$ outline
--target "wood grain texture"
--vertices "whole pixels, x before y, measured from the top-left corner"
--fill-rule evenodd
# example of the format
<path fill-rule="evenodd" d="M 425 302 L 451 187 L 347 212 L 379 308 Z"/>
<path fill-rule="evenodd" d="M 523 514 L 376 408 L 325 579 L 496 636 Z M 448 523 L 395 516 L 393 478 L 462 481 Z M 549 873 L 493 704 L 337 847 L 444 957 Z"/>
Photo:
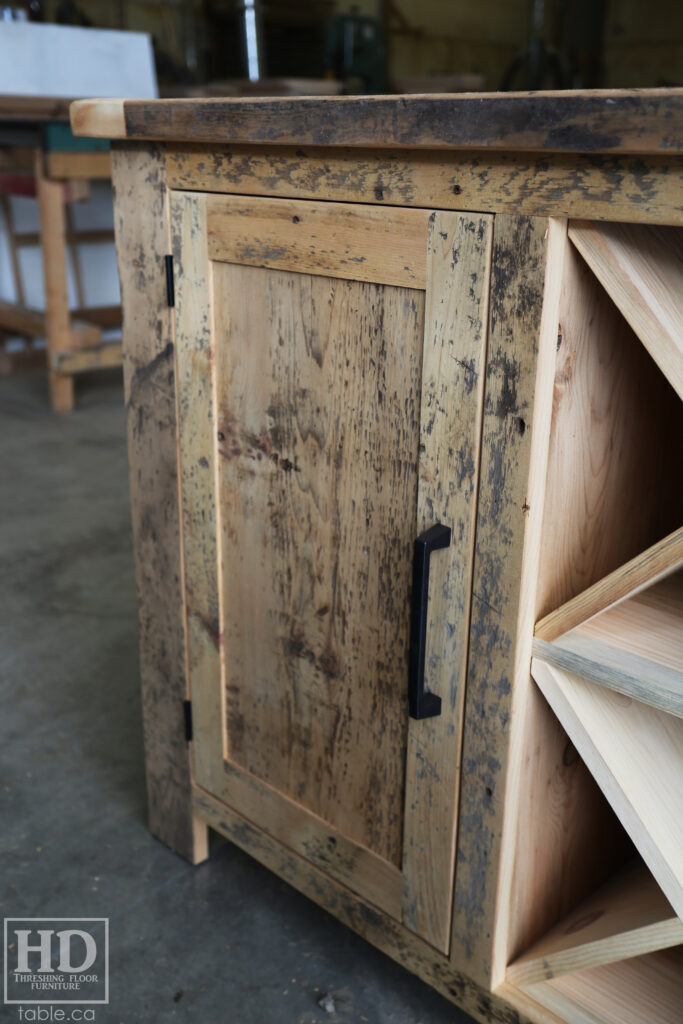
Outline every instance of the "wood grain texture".
<path fill-rule="evenodd" d="M 367 206 L 211 195 L 207 200 L 208 246 L 210 259 L 259 267 L 421 289 L 425 289 L 428 222 L 428 211 L 378 208 Z"/>
<path fill-rule="evenodd" d="M 650 661 L 655 666 L 669 668 L 678 672 L 681 680 L 683 697 L 683 572 L 679 571 L 657 582 L 578 627 L 577 631 L 582 635 L 621 649 L 625 653 Z"/>
<path fill-rule="evenodd" d="M 675 227 L 663 228 L 617 224 L 599 225 L 579 221 L 570 226 L 569 237 L 627 320 L 680 398 L 683 398 L 683 233 Z"/>
<path fill-rule="evenodd" d="M 650 156 L 645 160 L 634 155 L 532 154 L 479 150 L 462 152 L 354 149 L 339 147 L 232 146 L 167 143 L 167 174 L 170 188 L 419 207 L 532 215 L 551 215 L 614 221 L 683 224 L 683 183 L 675 156 Z"/>
<path fill-rule="evenodd" d="M 549 425 L 561 262 L 567 231 L 562 223 L 505 216 L 495 218 L 482 444 L 462 764 L 463 779 L 457 850 L 452 959 L 484 986 L 501 982 L 506 964 L 505 952 L 494 949 L 494 927 L 506 932 L 506 920 L 497 905 L 504 809 L 516 807 L 515 788 L 508 789 L 508 767 L 513 691 L 527 687 L 532 628 L 531 615 L 538 548 L 547 437 Z"/>
<path fill-rule="evenodd" d="M 124 100 L 125 138 L 229 142 L 368 146 L 379 147 L 482 148 L 561 152 L 618 152 L 651 153 L 683 150 L 681 127 L 682 89 L 521 93 L 359 97 L 163 100 Z M 94 100 L 77 103 L 72 106 L 72 127 L 76 134 L 123 136 L 118 101 L 102 101 L 102 117 Z"/>
<path fill-rule="evenodd" d="M 426 686 L 443 698 L 439 717 L 409 722 L 403 857 L 403 921 L 409 928 L 446 953 L 449 948 L 457 814 L 460 779 L 460 750 L 467 664 L 467 650 L 487 330 L 493 217 L 437 212 L 430 217 L 422 376 L 419 482 L 417 504 L 417 535 L 437 522 L 451 527 L 451 545 L 433 559 L 430 583 Z"/>
<path fill-rule="evenodd" d="M 534 638 L 534 655 L 554 665 L 679 717 L 683 717 L 683 574 L 679 572 L 658 582 L 596 616 L 550 643 Z"/>
<path fill-rule="evenodd" d="M 111 175 L 111 158 L 108 152 L 49 152 L 44 155 L 47 177 L 58 179 L 78 178 L 89 179 L 109 179 Z"/>
<path fill-rule="evenodd" d="M 233 199 L 184 193 L 173 198 L 177 291 L 176 301 L 190 674 L 196 722 L 195 772 L 198 783 L 286 844 L 349 884 L 351 864 L 358 893 L 397 916 L 404 837 L 405 776 L 419 776 L 419 801 L 432 812 L 412 808 L 404 917 L 444 949 L 448 949 L 457 787 L 457 766 L 465 656 L 492 219 L 435 214 L 431 219 L 430 322 L 425 335 L 424 296 L 416 290 L 210 260 L 217 216 L 234 211 Z M 428 744 L 406 747 L 405 697 L 411 552 L 418 521 L 417 494 L 420 407 L 425 421 L 421 519 L 438 510 L 452 522 L 457 537 L 443 588 L 453 600 L 435 594 L 432 627 L 448 654 L 430 653 L 449 706 L 435 740 L 450 767 L 428 772 Z M 245 206 L 244 220 L 255 217 L 254 237 L 272 204 L 256 200 Z M 274 246 L 291 230 L 291 204 L 280 204 L 285 219 L 270 227 Z M 327 204 L 326 224 L 344 227 L 349 208 Z M 219 683 L 224 656 L 226 734 L 222 737 Z M 461 414 L 456 428 L 447 426 L 446 412 L 456 401 Z M 426 344 L 428 373 L 423 397 L 422 359 Z M 206 624 L 220 608 L 210 644 Z M 231 259 L 249 261 L 249 253 L 230 252 Z"/>
<path fill-rule="evenodd" d="M 53 362 L 56 353 L 70 349 L 72 342 L 68 307 L 65 210 L 62 184 L 44 178 L 41 154 L 36 153 L 35 176 L 41 238 L 45 302 L 45 317 L 50 397 L 53 410 L 59 412 L 72 411 L 74 403 L 74 385 L 72 376 L 56 372 Z"/>
<path fill-rule="evenodd" d="M 13 303 L 0 301 L 0 324 L 3 329 L 29 337 L 45 337 L 47 330 L 47 320 L 46 313 Z M 77 319 L 70 319 L 70 344 L 79 347 L 97 344 L 101 337 L 101 331 L 98 326 L 92 323 L 86 323 Z M 58 350 L 58 354 L 65 354 L 65 350 Z"/>
<path fill-rule="evenodd" d="M 524 987 L 565 974 L 625 959 L 683 943 L 683 923 L 677 916 L 643 862 L 637 858 L 578 906 L 527 952 L 507 968 L 506 982 Z"/>
<path fill-rule="evenodd" d="M 533 676 L 589 768 L 679 917 L 683 915 L 683 722 L 679 719 L 534 659 L 532 663 Z"/>
<path fill-rule="evenodd" d="M 189 688 L 193 706 L 193 777 L 203 788 L 216 792 L 222 781 L 223 743 L 220 725 L 223 715 L 221 678 L 222 646 L 219 602 L 216 491 L 216 434 L 212 284 L 207 248 L 205 197 L 175 192 L 171 197 L 170 209 L 175 275 L 175 314 L 179 463 L 181 478 L 182 528 Z"/>
<path fill-rule="evenodd" d="M 630 560 L 540 620 L 536 625 L 535 636 L 543 641 L 551 641 L 622 600 L 635 595 L 645 588 L 683 567 L 683 526 Z"/>
<path fill-rule="evenodd" d="M 261 508 L 248 477 L 256 477 L 248 461 L 236 464 L 237 480 L 232 477 L 223 460 L 237 458 L 235 432 L 227 439 L 228 424 L 262 414 L 260 396 L 272 410 L 278 399 L 261 387 L 259 377 L 240 372 L 240 358 L 250 367 L 267 365 L 283 334 L 287 335 L 285 363 L 297 341 L 305 349 L 308 330 L 321 324 L 308 322 L 293 336 L 270 313 L 283 307 L 276 293 L 270 305 L 258 293 L 258 283 L 271 280 L 270 273 L 247 267 L 213 265 L 209 262 L 206 196 L 176 193 L 171 202 L 176 278 L 176 324 L 180 443 L 189 675 L 193 707 L 193 767 L 197 784 L 249 818 L 258 821 L 268 833 L 347 883 L 353 881 L 362 896 L 400 917 L 400 871 L 390 861 L 358 843 L 357 829 L 340 830 L 351 784 L 337 792 L 337 776 L 332 772 L 332 804 L 341 805 L 342 815 L 336 815 L 328 802 L 316 800 L 314 774 L 328 755 L 327 742 L 333 746 L 339 722 L 329 696 L 322 709 L 329 727 L 316 746 L 314 737 L 291 737 L 292 705 L 279 715 L 273 705 L 279 685 L 283 704 L 292 696 L 319 698 L 319 678 L 313 680 L 313 693 L 305 694 L 305 681 L 283 671 L 277 660 L 281 647 L 276 643 L 273 659 L 273 620 L 258 571 L 262 513 L 268 506 L 277 520 L 289 520 L 274 491 Z M 296 622 L 284 651 L 289 669 L 311 668 L 296 646 Z M 309 470 L 308 487 L 325 486 L 294 452 L 289 453 L 298 472 Z M 283 451 L 280 466 L 265 460 L 266 473 L 289 480 Z M 291 761 L 307 742 L 310 758 L 297 776 Z M 329 340 L 339 340 L 334 328 L 344 322 L 349 304 L 339 303 L 340 317 L 330 327 Z M 357 721 L 369 723 L 365 699 L 355 707 Z M 272 365 L 276 382 L 289 379 L 284 367 Z M 334 693 L 338 682 L 337 672 L 324 674 Z M 293 564 L 282 566 L 276 594 Z M 301 379 L 293 395 L 301 402 L 305 382 Z M 315 565 L 323 590 L 330 581 L 321 579 L 322 561 Z M 326 306 L 321 296 L 313 296 L 312 305 Z M 252 451 L 253 461 L 262 461 L 263 451 Z M 332 594 L 328 610 L 333 618 L 335 598 Z M 276 548 L 268 553 L 277 569 Z M 373 770 L 363 758 L 361 772 Z M 263 344 L 270 329 L 272 345 Z M 403 762 L 398 749 L 399 772 Z"/>
<path fill-rule="evenodd" d="M 101 369 L 114 368 L 122 365 L 122 345 L 113 341 L 94 347 L 80 348 L 76 350 L 55 353 L 53 360 L 53 369 L 61 373 L 78 373 Z"/>
<path fill-rule="evenodd" d="M 235 764 L 225 760 L 223 764 L 224 786 L 218 786 L 215 794 L 235 811 L 253 822 L 258 822 L 263 831 L 343 884 L 367 902 L 381 909 L 395 920 L 401 920 L 401 898 L 402 884 L 401 873 L 398 867 L 348 836 L 302 805 L 300 801 L 286 796 Z"/>
<path fill-rule="evenodd" d="M 194 822 L 190 788 L 190 754 L 185 737 L 182 702 L 187 696 L 176 431 L 176 409 L 173 320 L 166 301 L 163 257 L 169 250 L 170 236 L 163 154 L 153 147 L 127 146 L 125 150 L 114 147 L 112 154 L 115 194 L 115 228 L 125 322 L 123 332 L 123 357 L 133 534 L 139 614 L 142 697 L 150 830 L 180 855 L 196 863 L 208 855 L 206 825 Z"/>
<path fill-rule="evenodd" d="M 122 138 L 126 137 L 124 110 L 124 101 L 120 99 L 82 99 L 70 103 L 69 114 L 72 130 L 75 135 L 94 137 L 113 138 Z"/>
<path fill-rule="evenodd" d="M 522 781 L 515 820 L 508 842 L 514 841 L 514 848 L 508 855 L 512 861 L 507 911 L 509 918 L 506 953 L 509 962 L 515 960 L 616 872 L 634 853 L 633 845 L 570 739 L 537 687 L 530 685 L 519 726 L 523 741 L 519 774 Z"/>
<path fill-rule="evenodd" d="M 683 718 L 683 683 L 680 671 L 657 665 L 646 659 L 626 653 L 617 646 L 601 642 L 584 635 L 577 629 L 552 642 L 543 641 L 535 638 L 533 644 L 533 655 L 556 667 L 585 678 L 616 692 L 643 702 L 668 713 Z"/>
<path fill-rule="evenodd" d="M 680 438 L 683 433 L 683 405 L 572 244 L 566 255 L 559 325 L 540 572 L 536 615 L 541 619 L 681 526 L 683 519 L 683 476 L 680 472 Z"/>
<path fill-rule="evenodd" d="M 569 1024 L 679 1024 L 681 1007 L 683 1003 L 683 946 L 658 952 L 564 976 L 547 983 L 531 986 L 529 991 L 539 1002 L 561 1016 Z"/>
<path fill-rule="evenodd" d="M 407 660 L 411 553 L 415 531 L 424 297 L 420 291 L 223 264 L 215 266 L 216 323 L 222 325 L 217 341 L 219 492 L 225 569 L 222 584 L 226 618 L 228 742 L 229 758 L 398 867 L 401 862 L 406 735 Z"/>
<path fill-rule="evenodd" d="M 195 791 L 194 804 L 197 813 L 215 829 L 295 888 L 332 914 L 348 927 L 424 980 L 448 999 L 460 1006 L 482 1024 L 530 1024 L 529 1018 L 515 1010 L 503 1000 L 476 984 L 469 976 L 450 964 L 427 943 L 413 935 L 386 915 L 357 897 L 353 893 L 302 858 L 284 848 L 261 830 L 216 800 L 199 791 Z M 544 1017 L 542 1021 L 552 1020 L 552 1024 L 558 1024 L 556 1018 Z M 533 1000 L 527 999 L 525 1003 L 533 1005 Z"/>

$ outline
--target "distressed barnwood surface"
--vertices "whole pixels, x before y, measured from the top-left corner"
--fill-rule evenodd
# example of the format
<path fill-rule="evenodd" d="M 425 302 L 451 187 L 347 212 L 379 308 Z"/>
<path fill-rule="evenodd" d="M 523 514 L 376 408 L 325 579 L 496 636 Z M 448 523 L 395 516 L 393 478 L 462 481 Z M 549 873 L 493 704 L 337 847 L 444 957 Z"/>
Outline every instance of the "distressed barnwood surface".
<path fill-rule="evenodd" d="M 198 784 L 406 925 L 446 954 L 449 947 L 461 736 L 493 221 L 490 216 L 394 209 L 384 232 L 408 238 L 416 252 L 400 273 L 379 265 L 372 237 L 357 264 L 349 246 L 364 209 L 346 204 L 282 203 L 271 217 L 274 200 L 184 193 L 171 198 L 176 276 L 176 327 L 189 671 L 195 721 L 194 770 Z M 411 545 L 415 534 L 438 519 L 453 528 L 452 547 L 439 558 L 430 605 L 429 685 L 443 695 L 444 711 L 437 720 L 406 725 L 405 697 Z M 427 294 L 397 284 L 411 266 Z"/>
<path fill-rule="evenodd" d="M 271 838 L 261 829 L 217 800 L 195 787 L 193 796 L 194 808 L 202 819 L 280 877 L 335 916 L 347 926 L 424 980 L 483 1024 L 530 1024 L 526 1012 L 547 1024 L 560 1024 L 557 1018 L 544 1014 L 533 998 L 521 995 L 520 1001 L 526 1005 L 522 1014 L 501 998 L 479 985 L 465 972 L 450 964 L 442 955 L 394 921 L 302 858 Z"/>
<path fill-rule="evenodd" d="M 424 294 L 410 289 L 226 264 L 215 265 L 216 323 L 223 325 L 217 343 L 219 492 L 225 570 L 222 581 L 226 617 L 228 746 L 231 759 L 391 863 L 400 865 L 407 721 L 402 683 L 407 652 L 411 543 L 414 536 Z"/>
<path fill-rule="evenodd" d="M 191 804 L 189 748 L 184 735 L 183 701 L 187 695 L 176 436 L 176 410 L 173 319 L 166 302 L 163 256 L 169 251 L 169 229 L 163 152 L 147 146 L 131 146 L 111 152 L 116 182 L 116 238 L 124 313 L 124 373 L 133 532 L 139 613 L 142 696 L 150 831 L 194 863 L 208 855 L 206 826 L 195 823 Z"/>
<path fill-rule="evenodd" d="M 567 228 L 562 222 L 507 216 L 495 218 L 479 495 L 473 581 L 469 657 L 462 759 L 462 777 L 451 960 L 486 988 L 503 981 L 508 924 L 505 902 L 513 866 L 513 851 L 509 848 L 518 806 L 518 774 L 521 770 L 520 736 L 512 734 L 519 724 L 528 693 L 534 598 L 552 392 L 562 258 Z M 502 845 L 504 830 L 507 848 Z"/>
<path fill-rule="evenodd" d="M 370 423 L 375 396 L 385 388 L 397 410 L 386 429 L 404 431 L 404 466 L 417 462 L 417 423 L 403 422 L 406 406 L 418 399 L 423 299 L 419 292 L 210 261 L 211 233 L 207 197 L 195 194 L 172 197 L 174 250 L 177 266 L 176 323 L 189 669 L 195 724 L 194 769 L 197 782 L 261 824 L 271 835 L 347 883 L 388 912 L 400 918 L 400 856 L 405 728 L 402 695 L 388 688 L 404 648 L 394 638 L 394 592 L 387 584 L 401 567 L 387 563 L 369 582 L 364 604 L 352 601 L 354 591 L 362 593 L 369 553 L 385 546 L 393 559 L 397 554 L 386 541 L 410 497 L 410 471 L 376 503 L 374 532 L 361 552 L 351 512 L 365 526 L 373 511 L 361 492 L 370 482 L 354 487 L 356 461 L 390 447 Z M 403 330 L 399 345 L 388 347 L 375 321 L 405 325 L 406 309 L 415 321 L 414 338 Z M 348 374 L 349 365 L 364 354 L 363 341 L 369 341 L 364 377 Z M 385 679 L 379 708 L 368 682 L 379 674 Z M 395 371 L 407 358 L 415 369 L 409 378 Z M 336 217 L 342 225 L 350 210 L 339 206 Z M 307 232 L 310 209 L 297 220 Z M 370 750 L 372 764 L 352 754 Z M 385 647 L 376 651 L 376 635 L 382 635 Z M 411 516 L 404 525 L 409 546 Z M 346 695 L 343 730 L 341 692 Z"/>
<path fill-rule="evenodd" d="M 428 223 L 428 211 L 390 207 L 386 210 L 364 205 L 298 201 L 221 195 L 208 197 L 207 204 L 209 258 L 217 261 L 394 286 L 425 290 Z"/>
<path fill-rule="evenodd" d="M 439 522 L 451 528 L 451 545 L 434 556 L 430 577 L 425 674 L 427 688 L 442 698 L 442 714 L 424 721 L 409 721 L 403 859 L 403 922 L 446 954 L 449 950 L 460 774 L 459 769 L 467 659 L 467 648 L 487 330 L 493 218 L 437 211 L 430 216 L 430 226 L 422 371 L 419 480 L 417 498 L 417 534 Z"/>
<path fill-rule="evenodd" d="M 559 97 L 466 97 L 471 112 L 502 99 L 527 111 L 524 126 L 510 117 L 502 134 L 465 118 L 437 119 L 438 110 L 393 97 L 395 118 L 386 120 L 387 104 L 342 100 L 332 121 L 312 113 L 314 101 L 239 101 L 237 105 L 207 104 L 214 122 L 194 115 L 200 135 L 190 135 L 189 104 L 80 104 L 81 132 L 125 137 L 130 116 L 167 109 L 167 145 L 159 149 L 131 143 L 117 157 L 124 194 L 117 201 L 129 224 L 119 229 L 124 296 L 136 327 L 128 331 L 133 499 L 141 550 L 138 567 L 143 635 L 143 679 L 152 827 L 168 843 L 195 859 L 206 830 L 193 821 L 191 800 L 198 815 L 482 1021 L 517 1022 L 518 1016 L 505 1000 L 544 1024 L 559 1019 L 504 981 L 505 965 L 576 900 L 576 892 L 553 885 L 565 856 L 600 873 L 600 862 L 570 823 L 578 816 L 600 822 L 604 808 L 565 734 L 529 678 L 533 622 L 567 560 L 555 557 L 535 593 L 540 563 L 555 542 L 542 521 L 549 440 L 570 399 L 570 368 L 561 353 L 555 376 L 558 335 L 566 340 L 577 315 L 567 292 L 560 307 L 562 264 L 570 286 L 575 262 L 566 263 L 566 226 L 548 215 L 662 224 L 683 223 L 680 159 L 681 90 L 657 93 L 565 96 L 564 116 L 554 112 L 554 130 L 543 119 Z M 401 895 L 397 843 L 390 859 L 354 841 L 240 766 L 253 754 L 243 751 L 235 765 L 221 760 L 224 750 L 239 752 L 239 721 L 226 729 L 217 687 L 205 707 L 220 723 L 221 801 L 190 784 L 188 758 L 175 701 L 184 684 L 177 480 L 174 456 L 173 340 L 160 296 L 161 277 L 150 292 L 147 253 L 169 251 L 163 176 L 169 189 L 265 196 L 286 203 L 290 238 L 296 242 L 301 210 L 322 201 L 494 213 L 493 269 L 485 395 L 462 767 L 462 782 L 450 963 L 437 946 L 441 907 L 411 933 L 410 900 Z M 211 341 L 193 385 L 205 389 L 209 456 L 196 445 L 188 449 L 193 474 L 208 467 L 218 480 L 224 460 L 214 446 L 236 440 L 231 430 L 216 432 L 219 395 Z M 241 585 L 227 576 L 236 559 L 219 571 L 212 615 L 195 623 L 212 663 L 220 665 L 220 607 Z M 280 271 L 208 263 L 207 282 L 226 274 L 223 324 L 232 314 L 242 275 L 303 276 Z M 264 454 L 260 432 L 245 433 L 239 457 L 247 469 Z M 234 224 L 221 227 L 225 258 L 235 258 Z M 614 98 L 616 108 L 610 137 L 599 103 Z M 550 510 L 564 503 L 562 472 L 547 502 Z M 262 306 L 245 301 L 245 322 L 264 320 Z M 219 528 L 216 564 L 234 541 Z M 407 137 L 406 111 L 423 122 Z M 137 206 L 130 195 L 132 173 L 139 174 Z M 211 489 L 201 489 L 207 514 L 211 514 Z M 325 831 L 338 837 L 338 850 L 330 852 Z M 340 264 L 350 252 L 346 241 L 335 257 Z M 164 537 L 159 551 L 150 550 L 152 535 Z M 600 834 L 616 850 L 621 838 Z M 323 659 L 327 635 L 318 622 Z M 267 245 L 253 262 L 264 267 Z M 667 470 L 663 444 L 658 472 Z M 287 477 L 299 477 L 294 458 Z M 222 504 L 236 500 L 227 487 Z M 372 897 L 380 887 L 385 905 Z M 333 274 L 322 288 L 338 285 Z M 575 374 L 585 373 L 577 356 Z"/>
<path fill-rule="evenodd" d="M 195 143 L 167 143 L 167 171 L 169 188 L 356 202 L 445 209 L 562 216 L 598 220 L 668 224 L 683 223 L 683 180 L 677 155 L 647 157 L 630 155 L 527 153 L 477 150 L 464 152 L 354 149 L 347 147 L 206 145 Z"/>
<path fill-rule="evenodd" d="M 430 148 L 481 148 L 555 152 L 634 153 L 664 153 L 683 149 L 683 89 L 657 89 L 649 90 L 607 90 L 528 93 L 357 97 L 162 100 L 78 101 L 72 107 L 72 125 L 76 134 L 142 139 L 312 145 Z M 120 104 L 117 116 L 111 116 L 115 103 Z M 98 110 L 106 111 L 106 118 L 99 119 Z"/>

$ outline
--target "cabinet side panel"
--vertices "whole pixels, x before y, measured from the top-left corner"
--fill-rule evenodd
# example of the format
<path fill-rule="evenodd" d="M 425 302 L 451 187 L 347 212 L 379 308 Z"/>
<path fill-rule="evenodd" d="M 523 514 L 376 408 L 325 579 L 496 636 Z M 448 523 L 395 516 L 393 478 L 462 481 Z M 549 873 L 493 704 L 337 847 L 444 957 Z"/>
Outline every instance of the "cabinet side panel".
<path fill-rule="evenodd" d="M 551 402 L 561 267 L 566 235 L 565 223 L 504 215 L 495 217 L 488 345 L 468 670 L 463 742 L 461 797 L 451 960 L 481 984 L 492 985 L 501 969 L 493 960 L 499 874 L 502 869 L 503 816 L 508 816 L 508 759 L 514 698 L 522 701 L 530 683 L 529 672 L 533 623 L 533 590 L 536 574 Z"/>
<path fill-rule="evenodd" d="M 123 359 L 133 532 L 140 629 L 140 656 L 150 830 L 185 858 L 197 862 L 207 856 L 207 826 L 194 823 L 191 801 L 189 749 L 185 736 L 183 705 L 186 695 L 186 677 L 176 431 L 176 406 L 172 310 L 167 305 L 163 256 L 170 251 L 164 153 L 154 146 L 129 144 L 124 148 L 112 146 L 112 166 L 115 194 L 115 228 L 123 308 Z"/>

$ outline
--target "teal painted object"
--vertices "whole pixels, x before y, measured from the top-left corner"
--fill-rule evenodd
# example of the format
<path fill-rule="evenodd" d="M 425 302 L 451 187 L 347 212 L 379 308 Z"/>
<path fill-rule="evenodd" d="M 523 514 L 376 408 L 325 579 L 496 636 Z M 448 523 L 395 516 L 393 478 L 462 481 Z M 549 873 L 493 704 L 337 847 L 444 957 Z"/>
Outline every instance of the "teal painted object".
<path fill-rule="evenodd" d="M 64 122 L 50 122 L 44 126 L 43 146 L 45 151 L 52 152 L 90 152 L 109 151 L 110 147 L 109 139 L 92 139 L 73 136 L 70 125 Z"/>

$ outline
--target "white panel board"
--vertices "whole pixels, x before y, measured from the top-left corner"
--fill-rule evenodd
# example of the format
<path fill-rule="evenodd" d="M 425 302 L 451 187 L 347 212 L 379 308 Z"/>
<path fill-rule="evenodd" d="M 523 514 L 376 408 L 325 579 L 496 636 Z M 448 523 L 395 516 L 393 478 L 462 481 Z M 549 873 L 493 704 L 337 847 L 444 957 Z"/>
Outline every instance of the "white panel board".
<path fill-rule="evenodd" d="M 78 97 L 156 98 L 158 94 L 150 35 L 145 33 L 129 32 L 22 22 L 0 22 L 0 95 Z"/>

